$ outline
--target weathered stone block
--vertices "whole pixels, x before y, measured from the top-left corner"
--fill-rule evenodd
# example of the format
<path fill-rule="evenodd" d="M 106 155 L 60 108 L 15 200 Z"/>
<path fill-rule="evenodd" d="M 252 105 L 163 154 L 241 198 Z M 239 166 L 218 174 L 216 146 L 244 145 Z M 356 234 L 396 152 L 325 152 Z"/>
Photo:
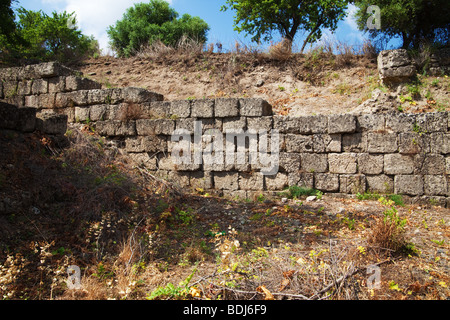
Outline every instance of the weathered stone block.
<path fill-rule="evenodd" d="M 444 155 L 432 154 L 425 155 L 417 155 L 415 158 L 415 167 L 414 174 L 433 175 L 441 175 L 445 173 L 446 167 L 446 161 Z"/>
<path fill-rule="evenodd" d="M 45 113 L 42 113 L 36 116 L 36 130 L 41 131 L 42 133 L 54 135 L 64 135 L 67 130 L 67 116 L 65 115 Z"/>
<path fill-rule="evenodd" d="M 264 130 L 268 132 L 271 132 L 273 125 L 273 117 L 269 116 L 265 116 L 267 117 L 262 117 L 258 118 L 248 117 L 247 120 L 247 126 L 248 130 L 252 130 L 257 131 Z"/>
<path fill-rule="evenodd" d="M 248 118 L 244 117 L 235 117 L 231 118 L 226 118 L 222 120 L 222 129 L 225 133 L 230 130 L 241 130 L 245 131 L 247 126 L 246 119 Z"/>
<path fill-rule="evenodd" d="M 32 132 L 35 130 L 36 120 L 36 109 L 32 108 L 17 108 L 16 106 L 2 102 L 0 102 L 0 128 L 5 129 L 16 130 L 24 132 Z"/>
<path fill-rule="evenodd" d="M 142 136 L 153 135 L 172 135 L 175 129 L 175 121 L 167 119 L 141 119 L 136 121 L 136 127 L 138 135 Z"/>
<path fill-rule="evenodd" d="M 65 77 L 53 77 L 48 79 L 48 91 L 49 93 L 53 93 L 64 92 L 66 87 L 66 81 Z"/>
<path fill-rule="evenodd" d="M 385 124 L 386 120 L 384 115 L 382 114 L 365 114 L 357 116 L 357 127 L 358 131 L 372 131 L 370 132 L 379 131 L 384 131 L 385 129 Z"/>
<path fill-rule="evenodd" d="M 20 95 L 30 95 L 32 94 L 32 90 L 33 80 L 23 80 L 19 82 L 18 83 L 17 90 L 17 94 Z"/>
<path fill-rule="evenodd" d="M 335 192 L 339 191 L 339 175 L 337 174 L 319 173 L 315 173 L 314 176 L 315 184 L 315 188 L 321 191 L 330 192 Z"/>
<path fill-rule="evenodd" d="M 106 121 L 96 121 L 96 131 L 102 136 L 136 136 L 136 121 L 129 121 L 125 122 L 117 120 L 110 120 Z"/>
<path fill-rule="evenodd" d="M 264 190 L 264 177 L 262 174 L 258 173 L 240 173 L 239 176 L 239 189 L 242 190 L 249 190 L 260 191 Z"/>
<path fill-rule="evenodd" d="M 357 154 L 353 153 L 345 153 L 341 154 L 328 154 L 329 169 L 330 173 L 342 173 L 353 174 L 357 172 Z"/>
<path fill-rule="evenodd" d="M 448 112 L 434 112 L 432 113 L 417 114 L 416 119 L 416 125 L 421 127 L 423 131 L 428 133 L 435 132 L 446 132 L 448 124 Z"/>
<path fill-rule="evenodd" d="M 384 175 L 377 175 L 375 176 L 366 176 L 367 188 L 370 192 L 374 192 L 386 194 L 389 194 L 394 192 L 394 179 L 388 176 Z"/>
<path fill-rule="evenodd" d="M 425 150 L 432 153 L 441 154 L 446 154 L 450 153 L 450 134 L 448 133 L 439 132 L 435 132 L 425 136 L 429 138 L 428 140 L 429 142 L 429 150 Z"/>
<path fill-rule="evenodd" d="M 198 164 L 192 163 L 194 162 L 188 163 L 182 162 L 175 158 L 171 156 L 164 156 L 159 159 L 158 163 L 158 167 L 160 170 L 177 171 L 196 171 L 200 169 L 200 165 Z"/>
<path fill-rule="evenodd" d="M 191 115 L 191 101 L 187 100 L 178 100 L 176 101 L 172 101 L 170 105 L 170 112 L 171 116 L 174 116 L 178 118 L 189 118 Z"/>
<path fill-rule="evenodd" d="M 44 94 L 48 93 L 48 81 L 43 79 L 37 79 L 33 81 L 32 86 L 32 94 Z"/>
<path fill-rule="evenodd" d="M 278 172 L 277 174 L 273 175 L 268 175 L 264 176 L 266 189 L 269 190 L 281 191 L 288 187 L 288 175 L 284 173 Z"/>
<path fill-rule="evenodd" d="M 106 119 L 107 109 L 107 105 L 92 105 L 94 106 L 90 106 L 90 117 L 92 121 L 97 121 L 108 120 Z"/>
<path fill-rule="evenodd" d="M 397 152 L 398 148 L 397 139 L 397 134 L 393 133 L 368 133 L 368 147 L 367 151 L 370 153 L 392 153 Z"/>
<path fill-rule="evenodd" d="M 350 194 L 364 193 L 366 190 L 366 179 L 365 175 L 361 175 L 357 174 L 358 175 L 340 175 L 339 177 L 340 187 L 340 191 L 341 193 Z"/>
<path fill-rule="evenodd" d="M 342 137 L 342 151 L 347 152 L 354 152 L 356 153 L 367 152 L 367 134 L 365 133 L 355 133 L 351 134 L 343 134 Z"/>
<path fill-rule="evenodd" d="M 445 159 L 446 163 L 446 169 L 445 174 L 450 175 L 450 158 L 448 155 Z"/>
<path fill-rule="evenodd" d="M 185 188 L 190 186 L 190 173 L 186 172 L 176 171 L 169 171 L 167 176 L 167 180 L 172 183 L 172 184 L 181 188 Z"/>
<path fill-rule="evenodd" d="M 384 157 L 384 172 L 389 175 L 390 175 L 413 174 L 415 165 L 414 161 L 414 157 L 409 155 L 395 154 L 385 154 Z"/>
<path fill-rule="evenodd" d="M 444 175 L 425 175 L 424 178 L 424 191 L 426 195 L 445 196 L 449 195 L 448 194 L 448 184 L 447 177 Z"/>
<path fill-rule="evenodd" d="M 400 133 L 398 139 L 399 153 L 404 154 L 409 154 L 430 153 L 430 135 L 423 135 L 413 132 L 411 133 Z M 439 133 L 441 136 L 442 138 L 442 133 Z M 433 139 L 431 137 L 431 142 Z"/>
<path fill-rule="evenodd" d="M 402 194 L 414 196 L 423 195 L 424 191 L 424 181 L 423 176 L 415 175 L 397 175 L 394 179 L 394 190 L 395 194 Z"/>
<path fill-rule="evenodd" d="M 144 152 L 153 153 L 164 152 L 168 150 L 167 143 L 167 138 L 164 136 L 155 136 L 151 136 L 139 137 L 127 138 L 125 141 L 125 150 L 130 153 L 140 153 Z"/>
<path fill-rule="evenodd" d="M 299 153 L 306 152 L 313 152 L 313 136 L 309 136 L 293 134 L 286 134 L 284 138 L 285 148 L 287 152 Z"/>
<path fill-rule="evenodd" d="M 86 90 L 97 89 L 101 89 L 102 85 L 99 83 L 95 81 L 85 78 L 83 78 L 75 76 L 69 76 L 65 78 L 65 90 L 70 91 Z"/>
<path fill-rule="evenodd" d="M 416 114 L 406 113 L 394 113 L 386 115 L 386 129 L 392 131 L 390 132 L 394 132 L 401 133 L 399 132 L 409 133 L 420 130 L 419 129 L 416 124 L 417 118 Z"/>
<path fill-rule="evenodd" d="M 386 50 L 379 53 L 378 60 L 378 70 L 383 83 L 389 85 L 408 81 L 410 79 L 415 75 L 417 71 L 405 49 L 399 49 L 395 50 Z"/>
<path fill-rule="evenodd" d="M 314 134 L 313 137 L 313 152 L 318 153 L 341 152 L 342 146 L 341 139 L 341 135 L 339 134 L 330 134 L 332 135 L 324 134 Z"/>
<path fill-rule="evenodd" d="M 191 116 L 195 118 L 213 118 L 214 116 L 214 107 L 215 101 L 212 99 L 205 99 L 203 100 L 194 100 L 193 99 L 191 108 L 192 108 L 191 112 Z"/>
<path fill-rule="evenodd" d="M 80 91 L 78 91 L 63 93 L 56 93 L 56 95 L 54 105 L 57 108 L 61 108 L 77 106 L 84 106 L 90 104 L 88 98 L 88 94 L 90 94 L 90 91 L 84 90 Z"/>
<path fill-rule="evenodd" d="M 273 127 L 281 133 L 305 134 L 322 133 L 327 133 L 328 129 L 328 118 L 325 116 L 307 116 L 301 117 L 279 116 L 274 116 L 274 122 Z"/>
<path fill-rule="evenodd" d="M 90 120 L 90 108 L 88 107 L 75 107 L 75 118 L 76 122 L 83 122 L 88 120 L 89 118 Z"/>
<path fill-rule="evenodd" d="M 372 155 L 367 153 L 363 153 L 358 155 L 358 164 L 359 172 L 365 174 L 380 174 L 383 172 L 384 164 L 384 156 L 382 155 Z"/>
<path fill-rule="evenodd" d="M 298 186 L 306 188 L 314 188 L 314 175 L 313 173 L 309 173 L 303 172 L 305 173 L 297 172 L 289 172 L 288 175 L 288 185 L 291 186 L 297 185 Z"/>
<path fill-rule="evenodd" d="M 198 171 L 196 172 L 191 172 L 190 175 L 190 183 L 191 187 L 195 188 L 200 188 L 204 190 L 212 189 L 213 187 L 213 176 L 211 172 L 205 171 Z"/>
<path fill-rule="evenodd" d="M 341 114 L 337 115 L 330 115 L 328 118 L 328 134 L 347 133 L 352 133 L 356 131 L 356 118 L 354 115 L 346 114 Z"/>
<path fill-rule="evenodd" d="M 214 110 L 215 114 L 215 117 L 238 117 L 239 115 L 239 99 L 235 98 L 217 98 L 219 99 L 215 99 L 215 106 Z"/>
<path fill-rule="evenodd" d="M 272 114 L 272 106 L 266 101 L 260 98 L 250 98 L 246 99 L 241 99 L 239 100 L 240 108 L 240 115 L 243 116 L 254 117 L 271 116 Z"/>
<path fill-rule="evenodd" d="M 289 153 L 281 152 L 279 155 L 279 167 L 283 170 L 287 172 L 298 172 L 300 169 L 301 157 L 299 153 Z"/>
<path fill-rule="evenodd" d="M 323 173 L 327 171 L 328 169 L 328 155 L 326 154 L 314 154 L 302 153 L 301 156 L 301 169 L 305 172 L 314 172 Z"/>
<path fill-rule="evenodd" d="M 235 172 L 215 172 L 214 175 L 214 187 L 215 189 L 224 190 L 228 190 L 235 191 L 239 189 L 239 173 Z"/>

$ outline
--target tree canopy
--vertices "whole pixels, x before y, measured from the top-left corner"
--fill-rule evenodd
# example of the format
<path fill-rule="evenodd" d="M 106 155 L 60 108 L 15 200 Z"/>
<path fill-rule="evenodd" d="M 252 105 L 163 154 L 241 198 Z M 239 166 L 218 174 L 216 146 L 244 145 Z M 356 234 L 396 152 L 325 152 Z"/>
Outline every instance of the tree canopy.
<path fill-rule="evenodd" d="M 360 1 L 355 1 L 355 5 L 359 8 L 356 15 L 358 26 L 360 30 L 368 31 L 372 38 L 378 38 L 388 40 L 394 37 L 400 37 L 403 41 L 402 48 L 418 48 L 423 41 L 434 43 L 449 44 L 450 36 L 450 1 L 446 0 L 362 0 Z M 381 29 L 368 29 L 366 23 L 371 14 L 367 12 L 367 8 L 371 5 L 377 5 L 381 10 Z"/>
<path fill-rule="evenodd" d="M 56 60 L 65 62 L 77 58 L 81 58 L 87 55 L 91 55 L 99 51 L 98 42 L 92 37 L 85 36 L 76 26 L 73 22 L 76 20 L 75 14 L 64 12 L 61 13 L 53 12 L 51 16 L 41 11 L 33 11 L 20 8 L 16 12 L 18 20 L 14 22 L 14 26 L 8 26 L 8 28 L 1 28 L 0 41 L 0 51 L 3 60 L 7 60 L 11 63 L 24 60 L 33 61 L 43 61 Z M 10 15 L 12 11 L 7 11 Z"/>
<path fill-rule="evenodd" d="M 225 11 L 229 9 L 236 11 L 234 22 L 235 30 L 239 32 L 245 31 L 248 34 L 253 36 L 252 40 L 256 42 L 272 40 L 272 34 L 275 30 L 280 33 L 282 37 L 288 40 L 292 43 L 299 30 L 303 30 L 308 34 L 301 49 L 302 53 L 307 43 L 312 43 L 321 38 L 322 33 L 322 29 L 329 29 L 333 31 L 337 28 L 337 23 L 345 17 L 348 1 L 346 0 L 320 0 L 316 1 L 310 0 L 228 0 L 221 10 Z"/>
<path fill-rule="evenodd" d="M 202 43 L 206 42 L 209 26 L 205 21 L 198 17 L 193 17 L 188 14 L 184 14 L 181 18 L 178 18 L 179 14 L 165 1 L 161 0 L 152 0 L 148 3 L 139 3 L 128 9 L 123 16 L 122 20 L 117 21 L 115 25 L 109 27 L 108 31 L 111 47 L 116 51 L 119 56 L 127 56 L 134 55 L 143 45 L 151 45 L 154 41 L 159 40 L 167 45 L 174 46 L 184 35 Z"/>

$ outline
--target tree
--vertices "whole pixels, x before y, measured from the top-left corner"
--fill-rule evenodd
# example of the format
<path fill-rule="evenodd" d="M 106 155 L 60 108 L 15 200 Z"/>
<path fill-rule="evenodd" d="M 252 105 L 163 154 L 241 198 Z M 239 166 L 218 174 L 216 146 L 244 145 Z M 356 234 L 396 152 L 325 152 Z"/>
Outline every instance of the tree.
<path fill-rule="evenodd" d="M 139 3 L 128 9 L 121 20 L 117 21 L 114 26 L 110 26 L 107 32 L 110 39 L 110 45 L 116 51 L 119 56 L 130 56 L 135 54 L 142 46 L 149 45 L 158 40 L 162 41 L 165 45 L 174 46 L 184 35 L 201 43 L 206 42 L 206 38 L 209 27 L 207 23 L 198 17 L 193 17 L 185 13 L 179 20 L 178 14 L 166 1 L 160 0 L 150 0 L 150 3 Z"/>
<path fill-rule="evenodd" d="M 87 36 L 77 29 L 75 13 L 70 13 L 65 12 L 61 13 L 54 12 L 49 16 L 41 11 L 31 11 L 21 8 L 18 11 L 19 20 L 17 25 L 20 35 L 26 43 L 21 49 L 24 57 L 31 59 L 67 61 L 77 58 L 81 58 L 87 55 L 91 55 L 99 51 L 98 42 L 92 37 Z"/>
<path fill-rule="evenodd" d="M 308 43 L 312 43 L 321 38 L 322 33 L 322 29 L 327 28 L 333 31 L 335 30 L 339 21 L 345 17 L 348 1 L 344 0 L 330 1 L 332 0 L 267 0 L 263 1 L 257 0 L 228 0 L 221 10 L 224 11 L 231 9 L 236 11 L 234 22 L 235 30 L 239 32 L 245 31 L 248 35 L 253 35 L 252 41 L 259 42 L 262 40 L 269 41 L 272 37 L 273 31 L 278 31 L 282 37 L 288 40 L 292 43 L 298 31 L 303 30 L 308 33 L 301 50 L 302 53 Z"/>
<path fill-rule="evenodd" d="M 372 38 L 377 38 L 388 40 L 394 37 L 399 37 L 403 40 L 402 48 L 418 48 L 423 41 L 434 43 L 448 44 L 450 39 L 450 2 L 447 0 L 363 0 L 354 2 L 358 9 L 356 16 L 359 29 L 364 31 L 368 31 Z M 381 20 L 381 29 L 368 29 L 367 22 L 371 15 L 367 10 L 370 5 L 377 5 L 381 10 L 380 14 Z"/>
<path fill-rule="evenodd" d="M 14 22 L 14 27 L 9 26 L 9 34 L 3 33 L 3 26 L 0 38 L 0 49 L 3 59 L 11 63 L 17 63 L 23 60 L 36 61 L 43 61 L 56 60 L 64 62 L 71 60 L 82 58 L 88 55 L 92 55 L 99 51 L 98 43 L 94 38 L 83 35 L 81 31 L 71 25 L 75 25 L 76 21 L 75 14 L 66 12 L 60 13 L 54 12 L 50 16 L 41 11 L 33 11 L 20 8 L 17 11 L 18 22 Z"/>

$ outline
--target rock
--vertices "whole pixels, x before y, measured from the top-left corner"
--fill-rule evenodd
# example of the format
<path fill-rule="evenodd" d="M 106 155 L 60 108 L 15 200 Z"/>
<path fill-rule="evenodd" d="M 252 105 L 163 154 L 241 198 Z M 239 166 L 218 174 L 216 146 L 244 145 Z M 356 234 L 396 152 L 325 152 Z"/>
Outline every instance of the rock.
<path fill-rule="evenodd" d="M 265 81 L 264 83 L 264 80 L 260 80 L 258 81 L 257 81 L 255 85 L 256 87 L 260 87 L 264 85 Z"/>
<path fill-rule="evenodd" d="M 317 196 L 310 196 L 306 198 L 306 201 L 309 202 L 315 201 L 317 198 Z"/>
<path fill-rule="evenodd" d="M 415 76 L 417 71 L 415 66 L 414 66 L 410 57 L 405 49 L 398 49 L 396 50 L 386 50 L 381 52 L 378 57 L 378 69 L 382 82 L 387 85 L 397 84 L 408 81 Z"/>
<path fill-rule="evenodd" d="M 288 198 L 282 198 L 281 201 L 283 203 L 287 203 L 288 202 Z"/>

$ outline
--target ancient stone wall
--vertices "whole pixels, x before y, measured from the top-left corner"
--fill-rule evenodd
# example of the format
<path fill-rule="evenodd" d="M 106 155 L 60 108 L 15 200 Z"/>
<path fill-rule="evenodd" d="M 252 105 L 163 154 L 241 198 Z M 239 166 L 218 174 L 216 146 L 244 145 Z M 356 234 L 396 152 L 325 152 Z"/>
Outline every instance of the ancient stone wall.
<path fill-rule="evenodd" d="M 243 99 L 231 98 L 175 101 L 163 101 L 163 96 L 139 88 L 101 89 L 100 85 L 56 64 L 30 67 L 28 73 L 19 68 L 2 70 L 2 99 L 22 107 L 35 106 L 38 118 L 44 119 L 50 115 L 61 114 L 71 122 L 90 122 L 97 132 L 126 152 L 140 165 L 157 174 L 186 188 L 209 190 L 234 198 L 251 199 L 263 194 L 273 194 L 293 185 L 317 189 L 327 193 L 355 194 L 367 191 L 400 194 L 421 200 L 433 199 L 437 203 L 447 205 L 449 192 L 450 152 L 449 113 L 404 114 L 398 113 L 353 115 L 347 114 L 296 117 L 274 116 L 270 105 L 262 99 Z M 275 174 L 261 174 L 268 163 L 264 155 L 270 156 L 270 164 L 277 164 Z M 180 150 L 180 141 L 190 148 Z M 16 125 L 33 126 L 17 120 Z M 278 133 L 279 148 L 271 149 L 276 145 Z M 212 146 L 217 147 L 211 152 L 206 151 Z M 239 142 L 239 135 L 246 137 Z"/>

